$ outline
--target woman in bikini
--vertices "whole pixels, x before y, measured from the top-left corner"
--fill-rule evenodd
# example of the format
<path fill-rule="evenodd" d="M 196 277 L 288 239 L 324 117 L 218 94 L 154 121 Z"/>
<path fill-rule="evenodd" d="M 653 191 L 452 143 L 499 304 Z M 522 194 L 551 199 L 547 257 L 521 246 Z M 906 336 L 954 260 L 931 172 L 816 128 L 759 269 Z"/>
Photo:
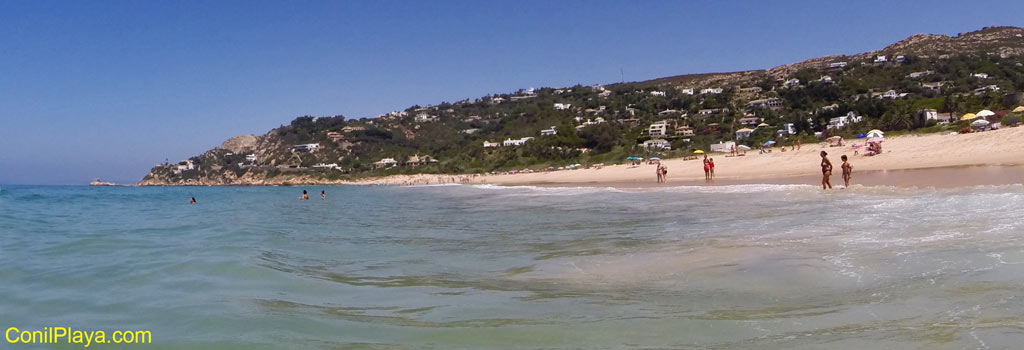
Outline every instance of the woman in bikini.
<path fill-rule="evenodd" d="M 821 164 L 822 169 L 823 177 L 822 181 L 823 189 L 831 189 L 832 187 L 830 182 L 830 178 L 832 171 L 832 163 L 828 160 L 827 156 L 827 152 L 821 151 L 820 155 L 822 159 Z"/>

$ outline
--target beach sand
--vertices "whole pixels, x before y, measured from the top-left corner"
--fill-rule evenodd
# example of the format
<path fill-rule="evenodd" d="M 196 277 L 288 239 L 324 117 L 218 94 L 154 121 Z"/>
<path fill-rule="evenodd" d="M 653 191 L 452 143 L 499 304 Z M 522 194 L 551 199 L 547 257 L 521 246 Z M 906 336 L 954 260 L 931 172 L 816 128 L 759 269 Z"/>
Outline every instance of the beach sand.
<path fill-rule="evenodd" d="M 712 184 L 718 185 L 758 183 L 795 183 L 820 184 L 821 179 L 819 151 L 825 150 L 834 166 L 832 186 L 842 185 L 840 156 L 846 153 L 853 168 L 852 184 L 938 187 L 951 186 L 1024 183 L 1024 128 L 1020 127 L 960 135 L 941 134 L 909 135 L 887 138 L 883 144 L 883 153 L 875 156 L 855 156 L 851 146 L 864 140 L 848 140 L 845 147 L 830 147 L 825 143 L 803 145 L 799 151 L 783 151 L 778 147 L 772 148 L 772 153 L 760 154 L 755 150 L 747 152 L 745 156 L 727 158 L 725 154 L 708 153 L 709 157 L 714 158 L 716 167 L 716 180 L 705 182 L 701 160 L 666 159 L 662 162 L 668 166 L 668 183 L 660 185 L 656 183 L 653 165 L 630 166 L 626 165 L 608 166 L 598 169 L 587 169 L 505 175 L 493 175 L 477 179 L 486 183 L 502 185 L 566 185 L 659 186 Z"/>

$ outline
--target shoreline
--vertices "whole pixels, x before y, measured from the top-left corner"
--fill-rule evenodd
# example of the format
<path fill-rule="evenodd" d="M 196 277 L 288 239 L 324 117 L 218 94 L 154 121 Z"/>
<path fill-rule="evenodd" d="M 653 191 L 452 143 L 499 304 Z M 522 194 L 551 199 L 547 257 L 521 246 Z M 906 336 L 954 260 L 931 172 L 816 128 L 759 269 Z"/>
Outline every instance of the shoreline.
<path fill-rule="evenodd" d="M 621 164 L 597 168 L 512 174 L 428 174 L 394 175 L 353 180 L 321 180 L 310 177 L 271 178 L 245 183 L 207 183 L 203 180 L 181 184 L 140 183 L 135 186 L 327 186 L 331 185 L 374 186 L 436 185 L 441 184 L 485 184 L 505 186 L 653 187 L 686 185 L 701 186 L 753 184 L 798 184 L 821 185 L 819 151 L 827 151 L 834 168 L 831 180 L 833 187 L 842 187 L 840 155 L 848 155 L 853 169 L 851 184 L 874 186 L 885 185 L 904 187 L 954 187 L 1024 183 L 1024 141 L 1024 126 L 969 134 L 933 134 L 896 136 L 885 140 L 882 154 L 871 156 L 855 155 L 850 146 L 864 140 L 851 140 L 844 147 L 830 147 L 825 143 L 803 145 L 800 150 L 774 146 L 769 153 L 748 152 L 743 156 L 730 156 L 720 153 L 707 154 L 716 164 L 716 179 L 705 182 L 701 160 L 666 159 L 661 162 L 668 167 L 667 183 L 659 184 L 655 182 L 654 165 L 645 164 L 636 166 Z"/>

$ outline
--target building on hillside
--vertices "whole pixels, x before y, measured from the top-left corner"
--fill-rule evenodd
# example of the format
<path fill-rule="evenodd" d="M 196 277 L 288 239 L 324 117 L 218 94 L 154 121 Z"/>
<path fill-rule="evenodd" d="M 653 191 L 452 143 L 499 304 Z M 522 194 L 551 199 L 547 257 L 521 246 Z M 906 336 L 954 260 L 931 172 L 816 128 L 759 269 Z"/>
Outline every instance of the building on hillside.
<path fill-rule="evenodd" d="M 460 131 L 461 133 L 468 134 L 473 134 L 477 133 L 481 131 L 481 129 L 477 128 L 471 128 L 467 129 L 464 129 Z"/>
<path fill-rule="evenodd" d="M 571 108 L 571 104 L 567 103 L 554 103 L 553 107 L 557 110 L 567 110 Z"/>
<path fill-rule="evenodd" d="M 733 148 L 736 147 L 736 142 L 732 141 L 721 141 L 716 144 L 711 144 L 710 148 L 711 152 L 728 153 L 732 152 Z"/>
<path fill-rule="evenodd" d="M 431 115 L 424 113 L 419 113 L 415 118 L 415 122 L 419 123 L 432 122 L 437 120 L 438 116 Z"/>
<path fill-rule="evenodd" d="M 494 104 L 498 104 L 502 103 L 506 101 L 506 99 L 502 97 L 494 96 L 496 97 L 492 97 L 490 101 Z"/>
<path fill-rule="evenodd" d="M 728 113 L 730 109 L 726 108 L 710 108 L 708 109 L 702 109 L 698 111 L 699 116 L 700 115 L 710 115 L 722 113 Z"/>
<path fill-rule="evenodd" d="M 875 57 L 874 63 L 883 63 L 888 62 L 887 57 L 884 55 L 879 55 Z"/>
<path fill-rule="evenodd" d="M 948 124 L 957 120 L 959 118 L 955 117 L 952 113 L 936 113 L 935 116 L 935 120 L 940 124 Z"/>
<path fill-rule="evenodd" d="M 996 85 L 989 85 L 987 86 L 981 87 L 974 90 L 974 93 L 976 96 L 985 94 L 988 90 L 995 91 L 1000 91 L 1000 87 Z"/>
<path fill-rule="evenodd" d="M 748 138 L 754 131 L 753 129 L 747 128 L 743 128 L 736 131 L 736 140 L 742 140 Z"/>
<path fill-rule="evenodd" d="M 752 100 L 748 104 L 748 108 L 762 108 L 779 109 L 783 107 L 784 101 L 780 98 L 769 98 L 765 99 Z"/>
<path fill-rule="evenodd" d="M 365 127 L 359 126 L 346 126 L 342 128 L 342 132 L 345 133 L 347 133 L 355 131 L 361 131 L 365 130 Z"/>
<path fill-rule="evenodd" d="M 694 136 L 695 134 L 694 130 L 688 125 L 682 125 L 675 128 L 675 132 L 677 136 L 684 136 L 682 137 Z"/>
<path fill-rule="evenodd" d="M 833 111 L 839 108 L 839 106 L 837 103 L 833 103 L 833 104 L 826 106 L 822 107 L 822 110 L 825 111 Z"/>
<path fill-rule="evenodd" d="M 500 145 L 499 143 L 495 142 L 483 141 L 483 147 L 486 148 L 492 148 L 499 147 Z"/>
<path fill-rule="evenodd" d="M 257 157 L 255 154 L 248 154 L 245 159 L 246 159 L 247 162 L 254 163 L 256 162 L 258 158 Z"/>
<path fill-rule="evenodd" d="M 415 167 L 416 166 L 439 162 L 432 157 L 428 155 L 420 156 L 419 154 L 408 157 L 405 164 Z"/>
<path fill-rule="evenodd" d="M 950 83 L 946 82 L 940 81 L 941 82 L 922 83 L 921 86 L 923 90 L 928 91 L 932 91 L 937 93 L 941 92 L 942 87 L 949 84 Z"/>
<path fill-rule="evenodd" d="M 328 169 L 341 170 L 341 169 L 338 164 L 334 163 L 326 164 L 328 163 L 319 163 L 314 165 L 313 164 L 312 168 L 323 169 Z"/>
<path fill-rule="evenodd" d="M 341 133 L 332 131 L 326 133 L 326 136 L 330 141 L 335 142 L 339 141 L 339 140 L 343 139 L 343 135 Z"/>
<path fill-rule="evenodd" d="M 816 82 L 824 84 L 833 84 L 834 82 L 834 80 L 830 77 L 832 76 L 825 75 L 824 76 L 820 76 L 820 77 Z"/>
<path fill-rule="evenodd" d="M 173 173 L 180 174 L 184 171 L 197 169 L 198 167 L 192 159 L 188 159 L 183 161 L 176 165 L 173 169 Z"/>
<path fill-rule="evenodd" d="M 719 94 L 723 93 L 724 90 L 721 88 L 704 88 L 706 89 L 702 89 L 700 93 L 703 94 Z"/>
<path fill-rule="evenodd" d="M 903 55 L 897 55 L 895 59 L 896 62 L 900 63 L 904 63 L 906 60 L 905 56 Z"/>
<path fill-rule="evenodd" d="M 652 150 L 671 150 L 671 144 L 667 140 L 661 139 L 652 139 L 646 141 L 642 144 L 645 149 Z"/>
<path fill-rule="evenodd" d="M 934 74 L 934 71 L 928 70 L 926 71 L 913 72 L 907 75 L 908 78 L 918 78 Z"/>
<path fill-rule="evenodd" d="M 666 93 L 662 91 L 652 91 L 649 93 L 653 96 L 664 97 L 666 96 Z"/>
<path fill-rule="evenodd" d="M 707 131 L 712 132 L 717 132 L 719 129 L 719 123 L 710 123 L 708 124 L 707 125 Z"/>
<path fill-rule="evenodd" d="M 739 123 L 744 126 L 749 127 L 753 127 L 758 125 L 763 119 L 755 116 L 750 116 L 739 119 Z"/>
<path fill-rule="evenodd" d="M 883 93 L 871 93 L 872 97 L 884 99 L 894 99 L 903 98 L 907 96 L 909 94 L 905 93 L 899 93 L 894 90 L 889 90 Z"/>
<path fill-rule="evenodd" d="M 532 137 L 522 137 L 524 138 L 516 139 L 514 140 L 509 138 L 505 140 L 502 144 L 503 146 L 508 147 L 522 146 L 523 145 L 528 141 L 534 138 Z"/>
<path fill-rule="evenodd" d="M 391 158 L 384 158 L 379 161 L 374 163 L 373 162 L 374 169 L 378 169 L 396 166 L 398 163 L 395 159 Z"/>
<path fill-rule="evenodd" d="M 783 83 L 784 88 L 785 87 L 791 87 L 789 88 L 801 86 L 800 85 L 800 80 L 795 78 L 787 80 Z"/>
<path fill-rule="evenodd" d="M 309 144 L 304 144 L 294 145 L 293 150 L 293 152 L 302 152 L 311 153 L 316 151 L 320 149 L 320 145 L 315 143 L 311 143 Z"/>
<path fill-rule="evenodd" d="M 990 76 L 986 73 L 972 73 L 970 76 L 974 78 L 983 79 L 988 79 L 989 77 Z"/>
<path fill-rule="evenodd" d="M 758 93 L 763 91 L 764 90 L 760 87 L 756 86 L 752 87 L 742 87 L 737 91 L 744 93 Z"/>
<path fill-rule="evenodd" d="M 540 134 L 543 136 L 550 136 L 558 134 L 555 126 L 552 126 L 548 129 L 544 129 L 540 131 Z"/>
<path fill-rule="evenodd" d="M 669 136 L 669 132 L 674 130 L 674 122 L 667 120 L 661 120 L 650 125 L 648 129 L 648 134 L 652 137 L 665 137 Z"/>
<path fill-rule="evenodd" d="M 683 88 L 685 89 L 681 89 L 681 93 L 684 94 L 690 95 L 694 95 L 695 92 L 693 88 Z"/>
<path fill-rule="evenodd" d="M 841 70 L 847 66 L 847 62 L 843 61 L 839 61 L 841 62 L 837 62 L 829 63 L 826 69 L 829 70 Z"/>

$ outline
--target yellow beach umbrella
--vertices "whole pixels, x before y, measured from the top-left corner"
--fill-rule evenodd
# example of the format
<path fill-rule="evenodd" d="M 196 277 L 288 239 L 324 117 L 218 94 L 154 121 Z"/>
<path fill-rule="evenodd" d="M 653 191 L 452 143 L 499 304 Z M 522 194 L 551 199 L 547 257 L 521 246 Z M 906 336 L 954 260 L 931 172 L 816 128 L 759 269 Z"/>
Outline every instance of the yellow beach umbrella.
<path fill-rule="evenodd" d="M 964 114 L 960 119 L 962 121 L 963 121 L 974 119 L 978 117 L 973 113 L 966 113 L 968 114 Z"/>
<path fill-rule="evenodd" d="M 701 154 L 706 153 L 702 150 L 698 149 L 699 150 L 695 150 L 694 153 L 695 154 Z"/>
<path fill-rule="evenodd" d="M 1011 111 L 1017 113 L 1024 112 L 1024 106 L 1019 106 Z"/>

